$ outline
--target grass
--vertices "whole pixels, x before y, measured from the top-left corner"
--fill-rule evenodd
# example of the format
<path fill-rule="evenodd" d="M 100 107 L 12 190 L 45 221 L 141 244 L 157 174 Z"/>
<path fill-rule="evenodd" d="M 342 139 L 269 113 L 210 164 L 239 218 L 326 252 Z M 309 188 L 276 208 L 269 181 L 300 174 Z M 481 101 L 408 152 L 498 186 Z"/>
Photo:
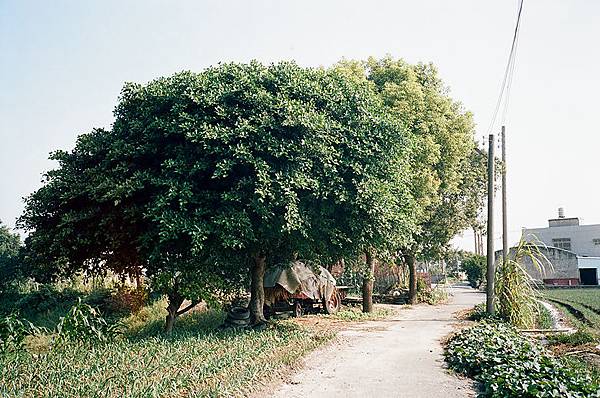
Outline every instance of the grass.
<path fill-rule="evenodd" d="M 570 324 L 578 330 L 573 334 L 561 334 L 549 337 L 549 343 L 556 354 L 561 356 L 561 360 L 568 366 L 576 370 L 588 373 L 596 383 L 600 383 L 600 363 L 597 356 L 581 354 L 594 350 L 594 346 L 600 341 L 600 289 L 547 289 L 540 292 L 542 296 L 559 310 L 567 319 Z M 575 355 L 569 355 L 570 351 L 579 352 Z"/>
<path fill-rule="evenodd" d="M 542 304 L 538 303 L 538 313 L 536 322 L 536 326 L 540 329 L 551 329 L 553 326 L 553 320 L 551 315 L 549 311 Z"/>
<path fill-rule="evenodd" d="M 600 289 L 548 289 L 541 291 L 542 298 L 546 299 L 559 308 L 565 315 L 571 324 L 578 329 L 588 329 L 596 335 L 600 335 Z"/>
<path fill-rule="evenodd" d="M 389 308 L 376 306 L 374 311 L 370 313 L 364 313 L 359 307 L 347 306 L 349 307 L 344 307 L 334 315 L 320 314 L 317 316 L 331 319 L 340 320 L 349 322 L 364 321 L 382 319 L 392 315 L 396 312 Z"/>
<path fill-rule="evenodd" d="M 395 312 L 391 309 L 377 305 L 374 312 L 365 315 L 358 307 L 344 307 L 335 315 L 319 315 L 273 322 L 265 331 L 219 330 L 225 316 L 222 311 L 208 310 L 189 313 L 179 319 L 171 336 L 163 335 L 166 303 L 165 299 L 157 298 L 135 313 L 107 313 L 109 320 L 122 322 L 125 333 L 113 341 L 93 344 L 69 342 L 59 345 L 53 344 L 54 333 L 26 337 L 26 350 L 17 350 L 0 355 L 0 397 L 40 396 L 55 397 L 155 397 L 198 397 L 245 396 L 262 388 L 292 366 L 307 353 L 333 339 L 342 322 L 354 322 L 386 318 Z M 3 311 L 8 313 L 16 311 L 39 326 L 46 326 L 50 331 L 78 297 L 92 304 L 105 302 L 107 288 L 82 290 L 51 287 L 20 292 L 17 301 L 5 296 Z"/>
<path fill-rule="evenodd" d="M 166 337 L 158 332 L 159 319 L 150 320 L 147 327 L 113 342 L 90 347 L 72 344 L 42 352 L 19 351 L 0 357 L 0 397 L 38 396 L 42 390 L 45 396 L 78 397 L 104 396 L 109 397 L 184 396 L 197 397 L 242 396 L 254 389 L 260 388 L 261 383 L 294 363 L 305 354 L 333 338 L 334 334 L 330 332 L 313 330 L 298 325 L 290 321 L 277 322 L 265 331 L 227 331 L 217 332 L 213 329 L 222 322 L 224 315 L 220 312 L 209 311 L 192 314 L 183 318 L 172 336 Z"/>

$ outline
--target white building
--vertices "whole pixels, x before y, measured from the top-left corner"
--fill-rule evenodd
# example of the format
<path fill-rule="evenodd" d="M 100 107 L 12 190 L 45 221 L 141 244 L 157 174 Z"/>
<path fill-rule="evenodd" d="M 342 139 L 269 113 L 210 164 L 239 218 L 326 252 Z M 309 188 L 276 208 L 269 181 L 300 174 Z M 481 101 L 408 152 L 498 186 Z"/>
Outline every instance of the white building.
<path fill-rule="evenodd" d="M 544 228 L 534 228 L 528 229 L 524 228 L 522 236 L 525 240 L 533 243 L 537 243 L 541 242 L 549 248 L 557 248 L 571 252 L 577 256 L 579 275 L 579 283 L 585 285 L 598 285 L 598 280 L 600 272 L 600 224 L 584 225 L 580 225 L 580 218 L 566 218 L 564 215 L 564 210 L 560 207 L 558 218 L 548 220 L 549 226 Z"/>

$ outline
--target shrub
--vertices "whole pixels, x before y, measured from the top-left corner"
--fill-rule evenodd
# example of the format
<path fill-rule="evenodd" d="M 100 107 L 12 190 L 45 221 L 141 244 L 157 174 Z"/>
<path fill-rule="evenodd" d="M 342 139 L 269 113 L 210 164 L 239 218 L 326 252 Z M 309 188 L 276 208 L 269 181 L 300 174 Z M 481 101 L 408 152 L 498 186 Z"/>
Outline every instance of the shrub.
<path fill-rule="evenodd" d="M 126 286 L 121 286 L 118 290 L 109 297 L 107 301 L 107 310 L 117 313 L 135 313 L 142 309 L 148 303 L 148 293 L 144 288 L 140 287 L 133 288 Z"/>
<path fill-rule="evenodd" d="M 418 283 L 417 293 L 417 297 L 419 302 L 423 302 L 431 305 L 435 305 L 440 304 L 446 302 L 448 298 L 448 294 L 446 290 L 440 287 L 429 288 L 425 285 L 424 289 L 419 289 L 419 285 Z"/>
<path fill-rule="evenodd" d="M 21 259 L 19 253 L 21 246 L 19 235 L 11 232 L 9 228 L 0 222 L 0 293 L 6 291 L 10 286 L 10 285 L 22 278 L 20 270 Z"/>
<path fill-rule="evenodd" d="M 525 259 L 530 260 L 535 268 L 543 275 L 545 264 L 549 262 L 540 251 L 538 247 L 523 240 L 521 240 L 515 250 L 511 252 L 506 264 L 502 264 L 498 268 L 496 279 L 496 309 L 501 317 L 516 327 L 525 328 L 536 326 L 535 325 L 539 315 L 539 304 L 536 298 L 536 284 L 523 265 Z"/>
<path fill-rule="evenodd" d="M 479 288 L 485 280 L 486 276 L 486 260 L 485 256 L 475 254 L 471 254 L 464 259 L 461 264 L 462 269 L 466 274 L 470 285 L 474 288 Z"/>
<path fill-rule="evenodd" d="M 56 342 L 60 344 L 69 341 L 74 341 L 86 343 L 95 342 L 105 342 L 112 339 L 118 335 L 122 334 L 122 326 L 120 323 L 110 324 L 102 317 L 98 310 L 78 299 L 77 304 L 73 306 L 66 316 L 62 317 L 56 328 L 57 337 Z"/>
<path fill-rule="evenodd" d="M 544 350 L 541 346 L 520 335 L 515 328 L 505 323 L 490 321 L 483 321 L 475 326 L 463 330 L 451 338 L 446 348 L 446 360 L 453 369 L 474 378 L 482 383 L 482 397 L 518 397 L 527 398 L 550 397 L 600 397 L 600 386 L 592 381 L 591 377 L 587 374 L 567 366 Z"/>
<path fill-rule="evenodd" d="M 576 346 L 594 343 L 596 343 L 597 339 L 595 335 L 586 330 L 579 329 L 574 333 L 569 334 L 563 333 L 548 337 L 549 344 L 564 344 L 572 346 Z"/>
<path fill-rule="evenodd" d="M 67 289 L 60 290 L 49 284 L 45 284 L 40 286 L 38 290 L 33 291 L 25 295 L 17 302 L 16 307 L 17 308 L 25 313 L 43 313 L 54 309 L 58 306 L 75 302 L 80 295 L 80 293 L 72 289 L 67 288 Z"/>
<path fill-rule="evenodd" d="M 4 353 L 8 351 L 18 350 L 23 348 L 25 339 L 28 335 L 37 334 L 39 330 L 34 325 L 27 321 L 19 318 L 14 314 L 12 314 L 7 316 L 0 318 L 0 353 Z"/>

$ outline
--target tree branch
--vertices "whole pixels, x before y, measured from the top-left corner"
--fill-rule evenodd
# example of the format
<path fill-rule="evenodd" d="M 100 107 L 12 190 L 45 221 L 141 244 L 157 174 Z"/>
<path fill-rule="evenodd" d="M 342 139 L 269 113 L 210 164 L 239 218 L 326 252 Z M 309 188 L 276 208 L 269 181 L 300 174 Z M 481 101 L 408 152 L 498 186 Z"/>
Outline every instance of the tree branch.
<path fill-rule="evenodd" d="M 179 316 L 186 312 L 190 310 L 198 304 L 198 302 L 192 301 L 191 304 L 184 308 L 184 309 L 177 311 L 176 315 Z"/>

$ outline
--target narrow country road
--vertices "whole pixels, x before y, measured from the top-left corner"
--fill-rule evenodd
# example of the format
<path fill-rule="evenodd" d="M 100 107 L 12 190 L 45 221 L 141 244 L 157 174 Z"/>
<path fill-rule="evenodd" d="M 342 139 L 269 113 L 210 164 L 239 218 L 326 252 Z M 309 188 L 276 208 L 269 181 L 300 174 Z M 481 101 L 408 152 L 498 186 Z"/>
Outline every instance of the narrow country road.
<path fill-rule="evenodd" d="M 305 359 L 305 367 L 270 396 L 284 398 L 329 397 L 409 397 L 446 398 L 475 396 L 471 382 L 449 374 L 444 367 L 443 354 L 440 340 L 450 332 L 456 320 L 452 315 L 457 311 L 469 308 L 484 300 L 485 295 L 465 286 L 456 286 L 450 289 L 451 297 L 448 304 L 437 306 L 419 305 L 402 311 L 391 319 L 361 323 L 341 332 L 344 342 L 312 353 Z"/>

